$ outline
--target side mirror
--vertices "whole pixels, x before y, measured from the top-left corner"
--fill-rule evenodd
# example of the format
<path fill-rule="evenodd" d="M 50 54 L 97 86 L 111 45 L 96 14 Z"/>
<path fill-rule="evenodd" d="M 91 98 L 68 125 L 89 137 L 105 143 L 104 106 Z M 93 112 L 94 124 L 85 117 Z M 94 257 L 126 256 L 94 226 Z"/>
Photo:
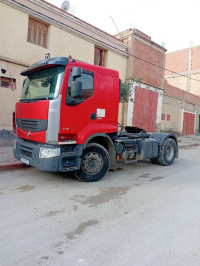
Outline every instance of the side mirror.
<path fill-rule="evenodd" d="M 75 79 L 81 77 L 82 73 L 82 69 L 79 67 L 73 67 L 72 72 L 72 78 Z"/>
<path fill-rule="evenodd" d="M 82 82 L 76 81 L 72 81 L 71 90 L 71 97 L 74 98 L 78 98 L 82 97 Z"/>

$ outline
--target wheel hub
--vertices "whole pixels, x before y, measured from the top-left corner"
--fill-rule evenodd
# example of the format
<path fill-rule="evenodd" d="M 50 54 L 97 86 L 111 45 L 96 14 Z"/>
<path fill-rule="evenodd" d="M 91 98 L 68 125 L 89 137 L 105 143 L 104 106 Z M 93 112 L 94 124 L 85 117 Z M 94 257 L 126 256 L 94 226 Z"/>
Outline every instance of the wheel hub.
<path fill-rule="evenodd" d="M 167 156 L 168 160 L 171 160 L 173 157 L 174 153 L 174 149 L 173 145 L 169 145 L 166 150 L 166 158 Z"/>
<path fill-rule="evenodd" d="M 89 174 L 94 174 L 100 171 L 102 167 L 103 163 L 102 157 L 97 153 L 87 153 L 82 160 L 83 167 L 83 171 Z"/>

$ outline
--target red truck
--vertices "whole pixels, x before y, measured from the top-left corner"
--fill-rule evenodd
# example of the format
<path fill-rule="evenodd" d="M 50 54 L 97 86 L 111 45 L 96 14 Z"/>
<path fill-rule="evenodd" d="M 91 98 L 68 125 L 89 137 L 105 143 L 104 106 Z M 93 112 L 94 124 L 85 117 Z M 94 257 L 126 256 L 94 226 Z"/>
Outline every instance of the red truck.
<path fill-rule="evenodd" d="M 169 165 L 173 164 L 178 155 L 178 147 L 176 135 L 169 133 L 158 133 L 148 134 L 145 130 L 134 127 L 126 127 L 124 131 L 118 131 L 118 109 L 120 98 L 121 83 L 119 77 L 119 73 L 113 70 L 93 65 L 64 57 L 46 59 L 38 62 L 21 72 L 21 75 L 26 76 L 24 83 L 20 100 L 16 103 L 15 118 L 17 139 L 14 148 L 14 154 L 15 158 L 26 164 L 36 167 L 42 170 L 56 172 L 73 172 L 80 181 L 91 182 L 97 181 L 106 175 L 109 169 L 115 169 L 117 160 L 120 159 L 127 163 L 139 160 L 150 159 L 154 164 Z"/>

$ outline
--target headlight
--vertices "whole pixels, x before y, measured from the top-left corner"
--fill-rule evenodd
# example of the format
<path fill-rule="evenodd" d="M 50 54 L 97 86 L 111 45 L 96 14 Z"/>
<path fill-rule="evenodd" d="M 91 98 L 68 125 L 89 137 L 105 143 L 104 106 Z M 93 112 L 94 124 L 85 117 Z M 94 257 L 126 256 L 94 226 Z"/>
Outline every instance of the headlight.
<path fill-rule="evenodd" d="M 39 158 L 49 158 L 58 157 L 60 154 L 60 148 L 54 148 L 56 149 L 51 148 L 47 148 L 41 147 L 40 149 Z"/>

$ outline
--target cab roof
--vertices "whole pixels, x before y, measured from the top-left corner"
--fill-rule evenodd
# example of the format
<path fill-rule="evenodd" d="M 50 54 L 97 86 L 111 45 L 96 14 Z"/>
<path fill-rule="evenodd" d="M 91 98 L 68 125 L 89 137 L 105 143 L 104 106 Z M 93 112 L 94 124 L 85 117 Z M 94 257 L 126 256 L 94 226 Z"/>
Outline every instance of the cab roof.
<path fill-rule="evenodd" d="M 53 58 L 45 59 L 35 63 L 26 69 L 21 72 L 20 74 L 23 76 L 28 76 L 33 70 L 44 66 L 57 65 L 61 65 L 66 66 L 68 64 L 69 60 L 69 58 L 63 57 L 57 57 Z"/>

